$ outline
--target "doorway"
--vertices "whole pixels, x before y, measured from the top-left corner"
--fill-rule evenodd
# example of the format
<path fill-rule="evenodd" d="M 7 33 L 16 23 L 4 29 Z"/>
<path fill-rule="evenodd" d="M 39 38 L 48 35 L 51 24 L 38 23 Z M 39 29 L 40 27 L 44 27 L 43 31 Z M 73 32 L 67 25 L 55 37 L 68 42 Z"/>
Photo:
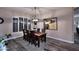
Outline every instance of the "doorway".
<path fill-rule="evenodd" d="M 74 9 L 74 42 L 75 44 L 79 44 L 79 7 L 75 8 Z"/>

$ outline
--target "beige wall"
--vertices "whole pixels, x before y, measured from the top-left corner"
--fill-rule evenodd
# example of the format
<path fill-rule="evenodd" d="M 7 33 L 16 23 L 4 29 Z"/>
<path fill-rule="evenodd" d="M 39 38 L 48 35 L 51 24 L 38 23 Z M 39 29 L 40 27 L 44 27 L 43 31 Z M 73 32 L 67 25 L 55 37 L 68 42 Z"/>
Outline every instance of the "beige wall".
<path fill-rule="evenodd" d="M 13 15 L 14 16 L 18 17 L 19 16 L 26 17 L 26 19 L 28 15 L 24 13 L 20 12 L 18 12 L 11 10 L 7 10 L 0 8 L 0 18 L 1 16 L 4 20 L 4 23 L 2 24 L 0 24 L 0 33 L 3 34 L 8 33 L 12 33 L 13 31 L 12 27 L 13 29 L 12 25 L 13 27 L 12 20 Z"/>
<path fill-rule="evenodd" d="M 58 17 L 58 30 L 47 30 L 46 33 L 47 31 L 47 36 L 53 38 L 57 38 L 55 39 L 61 40 L 67 42 L 73 43 L 74 42 L 73 35 L 72 27 L 73 19 L 73 9 L 71 8 L 65 8 L 67 9 L 63 9 L 58 11 L 57 10 L 55 16 Z"/>

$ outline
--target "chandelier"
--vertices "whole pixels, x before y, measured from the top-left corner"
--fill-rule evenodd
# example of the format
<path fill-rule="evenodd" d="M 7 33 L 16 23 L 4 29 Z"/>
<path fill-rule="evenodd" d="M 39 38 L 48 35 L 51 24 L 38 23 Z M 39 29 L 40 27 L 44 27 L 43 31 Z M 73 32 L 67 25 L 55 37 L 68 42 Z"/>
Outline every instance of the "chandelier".
<path fill-rule="evenodd" d="M 33 9 L 34 10 L 33 21 L 34 22 L 38 22 L 39 19 L 37 17 L 37 11 L 36 13 L 37 9 L 39 11 L 35 6 Z"/>

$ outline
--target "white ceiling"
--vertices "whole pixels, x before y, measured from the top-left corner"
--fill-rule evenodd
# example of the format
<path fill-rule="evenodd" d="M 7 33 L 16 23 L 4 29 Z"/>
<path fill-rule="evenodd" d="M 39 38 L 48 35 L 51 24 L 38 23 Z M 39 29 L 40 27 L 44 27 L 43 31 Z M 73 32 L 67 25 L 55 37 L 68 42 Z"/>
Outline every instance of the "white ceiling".
<path fill-rule="evenodd" d="M 68 8 L 64 7 L 35 7 L 37 8 L 36 13 L 37 13 L 37 17 L 42 18 L 43 17 L 43 18 L 49 16 L 47 17 L 52 17 L 50 15 L 54 16 L 55 12 L 58 10 L 60 10 L 64 9 L 64 10 Z M 35 13 L 34 7 L 0 7 L 0 9 L 4 9 L 10 11 L 22 12 L 23 13 L 28 14 L 32 17 Z M 41 16 L 42 16 L 42 17 L 41 17 Z"/>
<path fill-rule="evenodd" d="M 32 14 L 34 14 L 35 10 L 34 12 L 34 7 L 0 7 L 0 9 L 11 10 L 21 12 Z M 48 13 L 52 11 L 58 10 L 64 7 L 35 7 L 37 8 L 37 12 L 38 14 L 40 10 L 40 13 L 45 14 L 43 13 Z"/>

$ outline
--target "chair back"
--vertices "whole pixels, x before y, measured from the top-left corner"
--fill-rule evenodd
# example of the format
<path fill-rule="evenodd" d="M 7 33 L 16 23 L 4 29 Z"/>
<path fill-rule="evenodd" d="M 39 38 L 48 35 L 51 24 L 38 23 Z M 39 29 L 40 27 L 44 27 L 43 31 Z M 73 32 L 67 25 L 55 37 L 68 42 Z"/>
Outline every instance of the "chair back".
<path fill-rule="evenodd" d="M 45 29 L 42 29 L 42 32 L 45 32 Z"/>
<path fill-rule="evenodd" d="M 38 27 L 37 32 L 40 32 L 40 28 L 39 29 Z"/>
<path fill-rule="evenodd" d="M 33 36 L 35 31 L 30 31 L 30 36 Z"/>
<path fill-rule="evenodd" d="M 28 40 L 29 32 L 28 30 L 24 29 L 23 30 L 23 38 L 26 40 Z"/>
<path fill-rule="evenodd" d="M 29 31 L 24 29 L 23 30 L 23 34 L 26 35 L 30 32 Z"/>

